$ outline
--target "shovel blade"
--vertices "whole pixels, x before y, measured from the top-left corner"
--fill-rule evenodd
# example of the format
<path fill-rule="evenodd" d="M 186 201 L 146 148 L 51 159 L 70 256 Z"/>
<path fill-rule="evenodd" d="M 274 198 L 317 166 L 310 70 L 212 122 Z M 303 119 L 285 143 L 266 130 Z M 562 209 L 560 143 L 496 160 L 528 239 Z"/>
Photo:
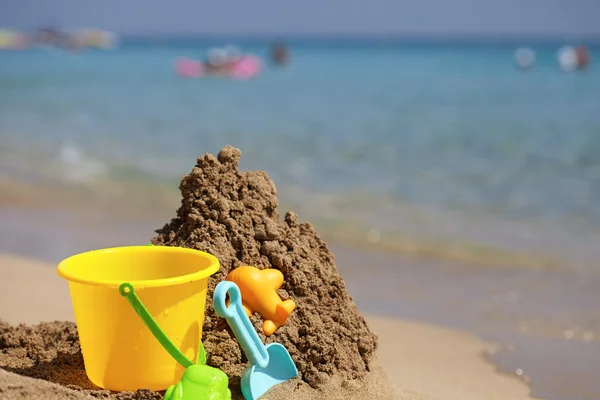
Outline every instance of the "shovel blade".
<path fill-rule="evenodd" d="M 289 353 L 285 347 L 278 343 L 273 343 L 266 346 L 267 351 L 269 355 L 269 363 L 265 368 L 261 368 L 256 365 L 251 365 L 245 370 L 241 380 L 241 387 L 245 400 L 256 400 L 274 386 L 296 377 L 298 373 L 297 369 Z"/>

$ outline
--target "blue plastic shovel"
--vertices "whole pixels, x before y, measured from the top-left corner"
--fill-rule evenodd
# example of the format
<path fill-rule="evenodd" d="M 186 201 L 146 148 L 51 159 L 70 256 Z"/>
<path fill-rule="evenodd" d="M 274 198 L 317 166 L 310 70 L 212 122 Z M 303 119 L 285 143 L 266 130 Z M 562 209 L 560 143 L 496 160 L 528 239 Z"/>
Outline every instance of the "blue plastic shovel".
<path fill-rule="evenodd" d="M 279 343 L 272 343 L 265 346 L 260 339 L 250 320 L 243 309 L 240 290 L 235 283 L 228 281 L 222 281 L 216 286 L 214 294 L 214 308 L 218 316 L 226 319 L 250 363 L 243 373 L 241 380 L 241 389 L 245 400 L 256 400 L 274 386 L 297 376 L 298 371 L 287 349 Z M 226 303 L 227 294 L 229 294 L 229 307 Z"/>

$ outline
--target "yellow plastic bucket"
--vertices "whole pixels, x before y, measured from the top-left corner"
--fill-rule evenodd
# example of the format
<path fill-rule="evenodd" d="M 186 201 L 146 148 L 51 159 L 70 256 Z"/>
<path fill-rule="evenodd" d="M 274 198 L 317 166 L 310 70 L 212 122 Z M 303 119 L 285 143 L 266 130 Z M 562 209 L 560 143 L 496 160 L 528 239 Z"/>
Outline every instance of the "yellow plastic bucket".
<path fill-rule="evenodd" d="M 207 253 L 191 249 L 161 246 L 129 246 L 96 250 L 74 255 L 60 262 L 57 269 L 59 275 L 68 280 L 87 375 L 91 382 L 104 389 L 122 391 L 146 388 L 153 390 L 164 390 L 179 381 L 185 369 L 172 358 L 153 335 L 125 298 L 120 295 L 118 287 L 124 282 L 130 282 L 135 288 L 138 295 L 159 326 L 188 359 L 196 360 L 202 333 L 209 276 L 219 270 L 219 263 L 217 258 Z"/>

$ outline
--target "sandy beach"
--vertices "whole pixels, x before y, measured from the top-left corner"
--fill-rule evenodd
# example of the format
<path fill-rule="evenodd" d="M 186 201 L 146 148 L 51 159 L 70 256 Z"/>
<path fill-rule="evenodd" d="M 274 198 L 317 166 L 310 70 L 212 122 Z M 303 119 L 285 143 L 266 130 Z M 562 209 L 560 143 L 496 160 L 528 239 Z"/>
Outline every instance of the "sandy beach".
<path fill-rule="evenodd" d="M 99 390 L 86 377 L 67 283 L 56 274 L 57 263 L 68 256 L 93 249 L 144 244 L 189 247 L 212 253 L 222 265 L 210 280 L 208 296 L 224 275 L 241 265 L 280 269 L 287 276 L 281 289 L 284 297 L 293 297 L 299 306 L 275 338 L 293 353 L 301 377 L 273 388 L 266 398 L 271 400 L 348 399 L 518 399 L 537 398 L 563 400 L 596 398 L 600 348 L 597 320 L 598 276 L 579 271 L 535 265 L 526 268 L 506 261 L 499 266 L 459 262 L 454 258 L 443 259 L 365 243 L 359 247 L 352 242 L 308 222 L 285 205 L 278 207 L 278 192 L 264 171 L 238 171 L 236 150 L 227 147 L 216 157 L 206 153 L 182 181 L 180 207 L 175 214 L 176 196 L 171 193 L 163 206 L 133 202 L 123 194 L 131 192 L 153 200 L 153 195 L 130 188 L 110 200 L 94 189 L 81 198 L 60 187 L 28 186 L 14 192 L 9 184 L 0 199 L 0 218 L 5 229 L 0 230 L 0 346 L 0 387 L 8 398 L 82 398 L 88 396 L 120 400 L 161 400 L 161 392 L 113 393 Z M 205 319 L 203 342 L 219 368 L 233 380 L 238 379 L 246 364 L 235 338 L 215 318 Z M 212 302 L 207 302 L 206 315 L 214 313 Z"/>
<path fill-rule="evenodd" d="M 366 317 L 369 325 L 379 337 L 380 343 L 378 352 L 383 371 L 374 373 L 368 382 L 373 398 L 377 398 L 386 376 L 394 386 L 397 399 L 408 400 L 438 399 L 443 400 L 530 399 L 530 389 L 524 382 L 497 372 L 494 366 L 485 361 L 485 355 L 494 351 L 494 346 L 466 333 L 430 325 L 372 315 Z M 54 264 L 0 253 L 0 273 L 3 278 L 0 282 L 0 319 L 10 324 L 34 324 L 45 321 L 74 321 L 67 282 L 57 276 Z M 32 398 L 49 399 L 87 398 L 85 394 L 42 381 L 19 377 L 2 371 L 0 375 L 0 391 L 2 399 Z M 310 399 L 311 394 L 302 387 L 291 396 L 283 384 L 266 397 L 270 399 L 285 398 Z M 345 390 L 353 391 L 352 385 L 344 385 Z M 335 398 L 324 394 L 322 398 Z"/>

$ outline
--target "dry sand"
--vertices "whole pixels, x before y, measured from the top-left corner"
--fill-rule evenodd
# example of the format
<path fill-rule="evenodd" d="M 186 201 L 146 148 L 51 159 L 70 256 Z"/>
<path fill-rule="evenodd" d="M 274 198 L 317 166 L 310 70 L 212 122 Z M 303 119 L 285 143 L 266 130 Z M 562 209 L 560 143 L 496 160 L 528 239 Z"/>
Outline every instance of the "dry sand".
<path fill-rule="evenodd" d="M 265 398 L 272 400 L 284 399 L 288 400 L 341 399 L 385 399 L 394 397 L 403 400 L 487 400 L 513 400 L 530 399 L 528 386 L 520 380 L 498 373 L 493 366 L 484 360 L 483 354 L 492 351 L 494 347 L 468 334 L 430 325 L 374 316 L 367 316 L 368 325 L 379 335 L 379 360 L 374 360 L 371 372 L 365 380 L 345 382 L 333 380 L 317 393 L 306 385 L 294 381 L 281 385 L 268 393 Z M 23 323 L 31 324 L 44 321 L 73 320 L 68 284 L 56 275 L 55 266 L 46 263 L 0 254 L 0 319 L 12 324 Z M 0 370 L 0 399 L 89 399 L 94 397 L 49 382 L 23 377 Z M 395 385 L 395 396 L 388 392 L 386 378 Z"/>

